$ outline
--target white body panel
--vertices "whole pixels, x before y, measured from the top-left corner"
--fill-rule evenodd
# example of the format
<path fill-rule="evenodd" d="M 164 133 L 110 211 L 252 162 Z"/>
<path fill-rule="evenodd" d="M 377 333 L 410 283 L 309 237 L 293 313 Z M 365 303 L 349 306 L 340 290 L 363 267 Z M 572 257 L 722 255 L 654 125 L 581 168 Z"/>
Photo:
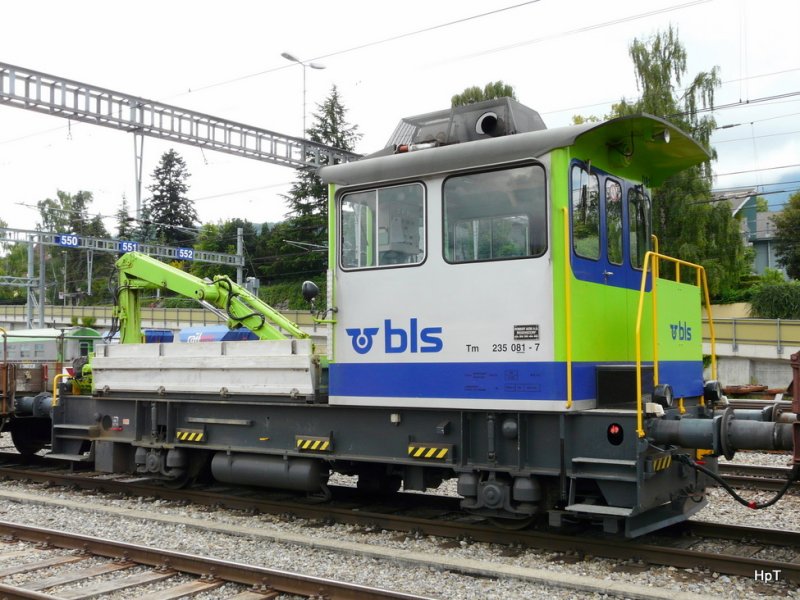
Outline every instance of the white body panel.
<path fill-rule="evenodd" d="M 315 394 L 318 366 L 314 359 L 310 340 L 208 342 L 195 344 L 122 344 L 101 346 L 92 362 L 94 388 L 112 391 L 158 392 L 162 387 L 165 393 L 256 394 L 291 396 L 306 396 Z"/>
<path fill-rule="evenodd" d="M 427 240 L 425 261 L 418 265 L 347 271 L 337 267 L 333 273 L 337 309 L 331 368 L 330 404 L 371 406 L 480 408 L 520 410 L 564 410 L 564 395 L 553 388 L 554 351 L 552 269 L 549 246 L 543 256 L 452 264 L 443 257 L 442 202 L 443 177 L 426 179 Z"/>

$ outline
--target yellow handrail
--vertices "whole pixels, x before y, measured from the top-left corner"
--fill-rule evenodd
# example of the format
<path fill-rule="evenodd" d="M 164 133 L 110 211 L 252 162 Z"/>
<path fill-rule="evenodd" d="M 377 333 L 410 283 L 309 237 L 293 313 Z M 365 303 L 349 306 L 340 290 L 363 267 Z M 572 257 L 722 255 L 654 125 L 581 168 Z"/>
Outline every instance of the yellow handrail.
<path fill-rule="evenodd" d="M 67 378 L 71 375 L 64 373 L 60 373 L 55 376 L 53 382 L 53 387 L 52 402 L 51 406 L 54 407 L 58 406 L 58 400 L 57 385 L 59 380 L 63 378 Z"/>
<path fill-rule="evenodd" d="M 716 339 L 709 293 L 708 288 L 707 275 L 704 269 L 702 271 L 704 298 L 706 306 L 710 337 L 711 351 L 711 372 L 712 380 L 717 380 L 716 345 Z M 704 397 L 701 396 L 699 404 L 704 405 Z M 701 278 L 698 274 L 698 280 Z"/>
<path fill-rule="evenodd" d="M 641 331 L 643 310 L 648 272 L 658 273 L 658 260 L 662 259 L 672 262 L 676 265 L 676 274 L 682 265 L 695 269 L 697 273 L 698 286 L 702 283 L 703 294 L 709 321 L 709 328 L 711 339 L 712 378 L 716 380 L 716 342 L 709 296 L 707 278 L 704 268 L 700 265 L 651 251 L 647 251 L 644 258 L 635 334 L 636 354 L 636 379 L 638 399 L 637 406 L 637 433 L 639 437 L 644 437 L 643 420 L 641 359 Z M 657 284 L 658 278 L 654 276 L 652 280 L 651 290 L 653 305 L 653 355 L 654 383 L 658 384 L 658 349 L 657 326 Z M 701 396 L 701 405 L 703 400 Z"/>
<path fill-rule="evenodd" d="M 571 258 L 569 228 L 569 213 L 567 207 L 562 207 L 562 213 L 564 217 L 564 262 L 565 308 L 566 340 L 566 363 L 567 395 L 566 408 L 570 409 L 573 403 L 572 358 L 572 340 L 571 287 L 571 271 L 570 264 Z"/>
<path fill-rule="evenodd" d="M 651 279 L 653 283 L 652 288 L 655 289 L 655 282 L 660 276 L 660 264 L 657 257 L 659 256 L 659 244 L 657 236 L 653 234 L 651 236 L 653 240 L 655 256 L 653 260 L 652 277 Z M 652 336 L 655 341 L 658 335 L 657 326 L 657 295 L 654 290 L 652 294 Z M 654 343 L 653 354 L 653 369 L 654 385 L 659 385 L 659 360 L 657 344 Z M 646 265 L 646 256 L 645 263 Z"/>

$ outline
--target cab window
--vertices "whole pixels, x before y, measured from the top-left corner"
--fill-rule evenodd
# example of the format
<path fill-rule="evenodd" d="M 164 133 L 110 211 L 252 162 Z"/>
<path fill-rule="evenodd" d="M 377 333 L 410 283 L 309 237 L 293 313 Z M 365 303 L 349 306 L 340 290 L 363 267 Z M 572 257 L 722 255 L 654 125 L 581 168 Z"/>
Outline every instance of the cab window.
<path fill-rule="evenodd" d="M 605 195 L 607 254 L 610 263 L 618 265 L 622 265 L 623 261 L 623 243 L 622 188 L 619 182 L 611 179 L 606 179 L 605 184 Z"/>
<path fill-rule="evenodd" d="M 545 182 L 544 171 L 540 165 L 528 165 L 486 172 L 472 173 L 450 177 L 444 182 L 444 247 L 443 252 L 445 260 L 451 263 L 504 260 L 518 258 L 541 256 L 547 248 L 547 231 Z"/>
<path fill-rule="evenodd" d="M 576 255 L 585 258 L 597 260 L 600 256 L 600 231 L 599 180 L 597 174 L 591 174 L 583 167 L 579 165 L 573 165 L 571 175 L 572 231 L 573 235 L 573 248 Z"/>
<path fill-rule="evenodd" d="M 629 245 L 631 265 L 636 268 L 642 268 L 645 254 L 650 248 L 650 200 L 640 187 L 629 188 L 627 200 L 629 220 Z"/>
<path fill-rule="evenodd" d="M 411 184 L 354 192 L 343 195 L 340 205 L 340 265 L 345 269 L 357 269 L 413 265 L 423 262 L 425 255 L 425 227 L 424 188 L 420 183 Z"/>

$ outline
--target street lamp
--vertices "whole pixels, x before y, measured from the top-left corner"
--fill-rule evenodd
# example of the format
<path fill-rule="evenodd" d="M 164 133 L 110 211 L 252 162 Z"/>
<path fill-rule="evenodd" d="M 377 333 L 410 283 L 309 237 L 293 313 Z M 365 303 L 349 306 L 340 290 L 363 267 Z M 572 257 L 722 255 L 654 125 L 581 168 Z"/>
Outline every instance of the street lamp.
<path fill-rule="evenodd" d="M 326 68 L 324 65 L 313 62 L 306 62 L 302 61 L 292 54 L 284 51 L 281 56 L 289 61 L 297 63 L 303 67 L 303 127 L 302 136 L 304 140 L 306 136 L 306 67 L 310 67 L 313 69 L 321 70 Z"/>

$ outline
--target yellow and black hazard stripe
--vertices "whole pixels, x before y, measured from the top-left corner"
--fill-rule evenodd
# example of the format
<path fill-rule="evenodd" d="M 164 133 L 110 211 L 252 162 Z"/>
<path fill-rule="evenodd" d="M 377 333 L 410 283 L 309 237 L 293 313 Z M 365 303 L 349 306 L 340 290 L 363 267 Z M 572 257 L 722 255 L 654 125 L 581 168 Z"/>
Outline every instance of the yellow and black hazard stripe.
<path fill-rule="evenodd" d="M 192 442 L 197 443 L 206 441 L 205 431 L 202 429 L 176 429 L 176 436 L 178 442 Z"/>
<path fill-rule="evenodd" d="M 452 445 L 448 444 L 436 444 L 412 442 L 408 444 L 407 453 L 408 457 L 416 459 L 446 461 L 451 459 L 452 455 Z"/>
<path fill-rule="evenodd" d="M 653 472 L 664 470 L 670 467 L 672 462 L 672 454 L 665 454 L 663 455 L 656 456 L 651 459 L 652 467 Z"/>
<path fill-rule="evenodd" d="M 330 452 L 333 450 L 333 446 L 331 437 L 296 435 L 295 437 L 297 450 L 311 452 Z"/>

